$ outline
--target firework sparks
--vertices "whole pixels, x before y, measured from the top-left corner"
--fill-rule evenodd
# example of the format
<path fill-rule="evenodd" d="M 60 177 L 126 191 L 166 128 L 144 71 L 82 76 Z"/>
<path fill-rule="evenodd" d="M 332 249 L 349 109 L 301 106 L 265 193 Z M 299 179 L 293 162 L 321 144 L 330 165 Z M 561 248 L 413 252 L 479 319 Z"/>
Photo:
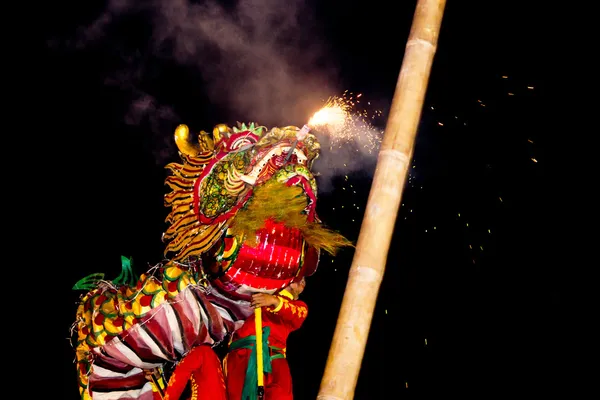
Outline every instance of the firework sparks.
<path fill-rule="evenodd" d="M 350 105 L 347 103 L 343 103 L 339 98 L 335 97 L 329 99 L 325 106 L 315 113 L 308 122 L 308 125 L 314 127 L 323 129 L 323 128 L 334 132 L 343 130 L 347 123 L 350 116 Z"/>
<path fill-rule="evenodd" d="M 335 146 L 339 148 L 345 145 L 353 144 L 358 145 L 369 152 L 371 152 L 377 148 L 381 141 L 383 132 L 377 129 L 372 125 L 371 121 L 381 115 L 381 111 L 370 112 L 365 108 L 360 109 L 360 100 L 362 93 L 355 96 L 347 91 L 341 96 L 334 96 L 329 98 L 321 109 L 314 113 L 307 124 L 318 132 L 327 134 L 330 138 L 331 142 L 330 148 L 332 151 Z M 371 104 L 367 102 L 368 107 Z"/>

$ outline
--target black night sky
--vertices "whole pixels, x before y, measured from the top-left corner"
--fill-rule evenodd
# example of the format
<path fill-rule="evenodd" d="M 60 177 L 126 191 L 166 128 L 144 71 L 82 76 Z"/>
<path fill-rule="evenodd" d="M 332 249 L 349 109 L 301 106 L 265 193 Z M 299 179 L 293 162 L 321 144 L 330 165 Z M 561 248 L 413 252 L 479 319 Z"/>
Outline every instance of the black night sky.
<path fill-rule="evenodd" d="M 162 261 L 162 236 L 168 211 L 163 205 L 165 164 L 178 160 L 172 134 L 181 122 L 196 130 L 210 131 L 215 124 L 256 121 L 267 126 L 302 125 L 327 97 L 352 92 L 382 116 L 373 119 L 373 127 L 382 132 L 399 72 L 416 2 L 279 0 L 224 1 L 154 0 L 146 2 L 114 0 L 56 3 L 46 6 L 43 102 L 47 108 L 46 126 L 61 149 L 53 159 L 54 209 L 61 222 L 60 244 L 54 250 L 62 272 L 54 290 L 60 293 L 60 312 L 52 326 L 61 346 L 61 358 L 55 362 L 62 399 L 78 398 L 74 354 L 67 339 L 80 293 L 70 289 L 77 280 L 92 272 L 105 272 L 108 278 L 120 272 L 120 255 L 132 256 L 138 269 Z M 500 395 L 546 395 L 569 389 L 568 364 L 570 318 L 565 301 L 568 282 L 561 274 L 555 222 L 547 217 L 551 210 L 551 141 L 547 111 L 549 78 L 543 65 L 547 48 L 537 2 L 451 2 L 447 5 L 417 139 L 410 176 L 405 189 L 356 393 L 355 399 L 431 398 L 435 395 L 480 399 Z M 323 256 L 318 272 L 309 279 L 304 296 L 310 311 L 306 324 L 289 338 L 288 351 L 297 399 L 316 399 L 354 251 L 346 248 L 335 259 Z M 323 172 L 323 191 L 319 193 L 318 213 L 324 222 L 356 241 L 376 159 L 376 151 L 371 155 L 361 153 L 342 165 L 340 156 L 324 154 L 314 168 Z"/>

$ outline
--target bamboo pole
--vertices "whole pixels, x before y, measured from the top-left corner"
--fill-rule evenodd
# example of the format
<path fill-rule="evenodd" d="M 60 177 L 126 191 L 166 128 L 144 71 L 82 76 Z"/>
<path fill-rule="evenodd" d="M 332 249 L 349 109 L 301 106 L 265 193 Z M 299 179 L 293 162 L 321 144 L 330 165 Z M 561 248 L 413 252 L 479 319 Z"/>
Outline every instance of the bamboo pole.
<path fill-rule="evenodd" d="M 418 0 L 384 135 L 360 233 L 336 327 L 317 399 L 322 400 L 346 400 L 353 399 L 380 285 L 384 274 L 386 261 L 409 165 L 412 158 L 415 139 L 431 70 L 446 0 Z"/>

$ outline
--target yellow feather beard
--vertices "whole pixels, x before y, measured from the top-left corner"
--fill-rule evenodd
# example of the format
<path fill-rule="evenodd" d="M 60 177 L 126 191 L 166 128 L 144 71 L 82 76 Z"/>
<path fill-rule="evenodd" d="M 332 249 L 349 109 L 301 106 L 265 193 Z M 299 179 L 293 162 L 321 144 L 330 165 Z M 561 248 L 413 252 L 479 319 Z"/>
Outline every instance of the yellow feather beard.
<path fill-rule="evenodd" d="M 341 247 L 354 247 L 353 243 L 337 232 L 332 230 L 317 222 L 308 222 L 304 210 L 307 206 L 308 200 L 302 188 L 298 186 L 289 186 L 276 181 L 269 181 L 254 190 L 254 194 L 245 207 L 238 212 L 229 227 L 230 233 L 238 237 L 244 237 L 247 244 L 253 247 L 257 245 L 255 232 L 262 227 L 267 219 L 272 218 L 277 222 L 284 223 L 287 227 L 300 229 L 307 244 L 334 256 Z"/>

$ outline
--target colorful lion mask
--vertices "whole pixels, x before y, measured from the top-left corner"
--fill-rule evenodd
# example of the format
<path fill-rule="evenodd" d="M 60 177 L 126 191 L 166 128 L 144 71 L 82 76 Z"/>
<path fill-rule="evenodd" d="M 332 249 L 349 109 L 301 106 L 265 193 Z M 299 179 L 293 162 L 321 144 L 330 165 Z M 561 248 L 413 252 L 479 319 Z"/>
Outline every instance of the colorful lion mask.
<path fill-rule="evenodd" d="M 173 173 L 164 182 L 173 190 L 165 196 L 165 205 L 172 209 L 166 220 L 171 224 L 162 237 L 166 243 L 165 256 L 175 261 L 184 263 L 192 259 L 202 258 L 205 270 L 215 277 L 214 283 L 227 292 L 246 298 L 248 294 L 258 291 L 271 293 L 288 285 L 292 280 L 315 273 L 321 249 L 334 254 L 340 246 L 351 245 L 343 236 L 324 227 L 316 214 L 317 184 L 311 170 L 313 162 L 319 157 L 320 146 L 316 137 L 307 131 L 291 126 L 270 129 L 252 124 L 232 128 L 224 124 L 216 125 L 211 136 L 203 131 L 194 139 L 186 125 L 180 125 L 175 131 L 175 138 L 183 164 L 173 163 L 166 166 Z"/>

